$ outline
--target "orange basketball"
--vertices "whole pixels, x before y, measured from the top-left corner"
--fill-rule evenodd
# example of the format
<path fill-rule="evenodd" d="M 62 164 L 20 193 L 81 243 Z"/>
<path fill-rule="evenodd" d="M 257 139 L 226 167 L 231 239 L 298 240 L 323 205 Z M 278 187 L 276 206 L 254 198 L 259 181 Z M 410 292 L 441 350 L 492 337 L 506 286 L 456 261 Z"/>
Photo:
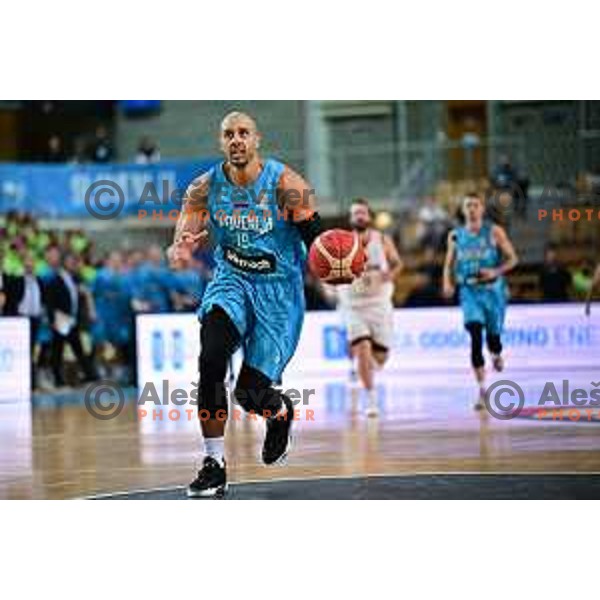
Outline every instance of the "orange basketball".
<path fill-rule="evenodd" d="M 349 283 L 362 273 L 366 259 L 363 246 L 357 234 L 352 232 L 340 229 L 335 229 L 324 232 L 316 238 L 311 246 L 309 254 L 309 264 L 311 272 L 322 281 L 332 284 L 338 284 Z"/>

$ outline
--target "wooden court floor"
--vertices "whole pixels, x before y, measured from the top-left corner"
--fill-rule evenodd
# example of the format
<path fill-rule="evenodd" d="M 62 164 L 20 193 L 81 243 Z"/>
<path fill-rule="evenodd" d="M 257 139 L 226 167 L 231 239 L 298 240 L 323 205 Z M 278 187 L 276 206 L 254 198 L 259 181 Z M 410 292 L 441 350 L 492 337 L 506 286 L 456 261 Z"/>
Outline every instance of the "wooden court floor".
<path fill-rule="evenodd" d="M 302 414 L 296 425 L 293 445 L 286 466 L 266 467 L 259 462 L 264 425 L 245 418 L 229 421 L 226 448 L 229 479 L 234 482 L 331 477 L 428 473 L 535 473 L 600 472 L 600 423 L 551 422 L 520 419 L 498 421 L 487 414 L 471 411 L 466 387 L 448 388 L 444 382 L 418 390 L 399 380 L 383 383 L 382 415 L 376 419 L 365 418 L 361 401 L 346 392 L 344 382 L 325 383 L 317 389 L 312 418 Z M 126 491 L 186 485 L 194 475 L 194 463 L 200 444 L 197 420 L 182 418 L 175 420 L 167 415 L 141 418 L 133 401 L 115 419 L 103 421 L 94 418 L 79 404 L 58 406 L 0 405 L 0 498 L 51 499 L 76 498 Z"/>

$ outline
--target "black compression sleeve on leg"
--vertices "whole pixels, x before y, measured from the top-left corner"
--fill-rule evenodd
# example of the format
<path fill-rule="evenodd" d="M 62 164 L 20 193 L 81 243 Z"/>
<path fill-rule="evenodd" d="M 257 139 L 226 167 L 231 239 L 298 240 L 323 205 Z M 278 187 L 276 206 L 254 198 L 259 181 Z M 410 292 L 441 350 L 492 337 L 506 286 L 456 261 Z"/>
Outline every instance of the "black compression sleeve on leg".
<path fill-rule="evenodd" d="M 478 368 L 484 366 L 483 345 L 483 327 L 481 323 L 475 322 L 470 322 L 465 325 L 466 330 L 469 332 L 471 339 L 471 360 L 473 368 Z"/>
<path fill-rule="evenodd" d="M 263 415 L 263 411 L 269 411 L 266 416 L 274 416 L 281 409 L 283 401 L 283 395 L 277 390 L 271 387 L 272 382 L 268 377 L 261 372 L 244 363 L 239 375 L 234 393 L 237 404 L 247 412 L 251 411 L 259 415 Z"/>
<path fill-rule="evenodd" d="M 304 243 L 308 251 L 313 242 L 322 232 L 322 223 L 318 213 L 314 212 L 309 218 L 301 221 L 293 221 L 293 223 L 297 228 Z"/>
<path fill-rule="evenodd" d="M 488 332 L 486 332 L 486 338 L 487 346 L 489 350 L 492 354 L 499 355 L 502 353 L 502 344 L 500 335 L 496 334 L 491 334 Z"/>
<path fill-rule="evenodd" d="M 211 418 L 218 418 L 227 414 L 227 399 L 225 391 L 225 380 L 227 369 L 230 359 L 240 342 L 240 336 L 234 324 L 224 310 L 219 307 L 214 307 L 202 320 L 200 335 L 201 346 L 199 364 L 200 378 L 198 411 L 205 409 L 209 411 Z"/>

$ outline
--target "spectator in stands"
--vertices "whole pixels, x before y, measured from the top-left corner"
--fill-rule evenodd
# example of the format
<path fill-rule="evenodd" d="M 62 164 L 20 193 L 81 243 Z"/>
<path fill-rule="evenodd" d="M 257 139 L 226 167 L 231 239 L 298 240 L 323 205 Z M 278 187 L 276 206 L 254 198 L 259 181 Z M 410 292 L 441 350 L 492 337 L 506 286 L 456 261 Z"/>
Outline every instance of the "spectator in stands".
<path fill-rule="evenodd" d="M 518 179 L 516 171 L 512 165 L 510 157 L 507 155 L 502 155 L 494 169 L 492 179 L 494 186 L 499 189 L 510 189 L 517 183 Z"/>
<path fill-rule="evenodd" d="M 98 271 L 92 286 L 95 305 L 96 319 L 92 329 L 95 350 L 101 357 L 105 357 L 109 352 L 108 346 L 112 347 L 121 361 L 129 367 L 129 371 L 123 378 L 116 374 L 113 367 L 113 373 L 108 372 L 111 366 L 106 360 L 102 366 L 105 371 L 104 375 L 119 380 L 124 379 L 130 382 L 133 374 L 133 362 L 135 358 L 135 351 L 132 344 L 133 336 L 133 316 L 130 289 L 124 274 L 123 256 L 120 252 L 114 251 L 109 254 L 104 264 Z"/>
<path fill-rule="evenodd" d="M 24 213 L 20 213 L 16 210 L 12 210 L 7 212 L 5 220 L 5 232 L 7 239 L 11 240 L 17 237 L 22 229 L 24 219 L 26 218 Z"/>
<path fill-rule="evenodd" d="M 565 302 L 569 300 L 569 293 L 571 285 L 571 275 L 567 269 L 558 261 L 555 247 L 550 246 L 545 249 L 544 262 L 539 275 L 539 279 L 543 300 L 549 302 Z"/>
<path fill-rule="evenodd" d="M 80 255 L 86 251 L 90 244 L 90 242 L 86 234 L 80 229 L 70 229 L 65 232 L 64 237 L 64 248 L 67 252 L 71 252 L 76 255 Z"/>
<path fill-rule="evenodd" d="M 148 136 L 144 136 L 139 142 L 137 152 L 135 158 L 135 162 L 138 164 L 151 164 L 158 163 L 161 158 L 160 151 L 157 143 Z"/>
<path fill-rule="evenodd" d="M 46 259 L 49 269 L 42 279 L 42 295 L 47 311 L 52 333 L 50 352 L 51 367 L 55 385 L 62 388 L 65 384 L 63 358 L 63 354 L 65 342 L 69 344 L 84 375 L 84 381 L 92 381 L 96 379 L 96 373 L 89 356 L 85 354 L 81 342 L 82 299 L 80 294 L 78 274 L 79 260 L 71 253 L 64 258 L 64 269 L 61 265 L 61 254 L 58 247 L 53 246 L 46 251 Z"/>
<path fill-rule="evenodd" d="M 3 268 L 0 271 L 0 315 L 5 316 L 17 316 L 19 304 L 23 295 L 23 278 L 19 275 L 11 274 L 7 269 Z M 5 264 L 5 251 L 0 247 L 0 263 Z"/>
<path fill-rule="evenodd" d="M 156 245 L 151 245 L 141 262 L 134 266 L 129 275 L 132 299 L 132 305 L 135 312 L 153 312 L 160 313 L 169 312 L 172 308 L 172 293 L 174 288 L 172 274 L 163 261 L 162 249 Z M 133 261 L 138 262 L 137 258 Z"/>
<path fill-rule="evenodd" d="M 203 264 L 198 258 L 193 258 L 189 266 L 176 268 L 172 274 L 173 286 L 173 305 L 176 311 L 195 311 L 199 306 L 201 301 L 208 281 Z"/>
<path fill-rule="evenodd" d="M 71 157 L 69 162 L 74 165 L 85 164 L 88 160 L 87 146 L 85 138 L 81 136 L 75 138 L 74 143 L 73 154 Z"/>
<path fill-rule="evenodd" d="M 23 275 L 22 253 L 25 248 L 24 241 L 20 236 L 8 241 L 8 243 L 3 262 L 3 272 L 8 275 L 19 276 Z"/>
<path fill-rule="evenodd" d="M 48 146 L 46 154 L 44 158 L 45 162 L 54 163 L 65 163 L 67 160 L 67 155 L 65 151 L 62 138 L 58 135 L 54 134 L 49 138 L 48 142 Z"/>
<path fill-rule="evenodd" d="M 585 300 L 592 286 L 594 271 L 594 265 L 588 260 L 582 260 L 573 274 L 572 279 L 573 289 L 578 299 Z"/>
<path fill-rule="evenodd" d="M 424 252 L 422 262 L 418 269 L 414 287 L 404 305 L 412 307 L 433 306 L 442 304 L 442 299 L 440 291 L 440 284 L 442 277 L 442 270 L 441 261 L 432 247 L 427 247 Z"/>
<path fill-rule="evenodd" d="M 90 292 L 97 276 L 98 266 L 94 257 L 91 246 L 88 246 L 85 251 L 81 253 L 80 257 L 81 261 L 81 265 L 79 273 L 82 281 L 88 288 Z"/>
<path fill-rule="evenodd" d="M 529 180 L 525 172 L 514 166 L 508 155 L 502 155 L 492 174 L 492 184 L 495 192 L 499 193 L 506 191 L 511 193 L 514 205 L 514 213 L 522 218 L 526 218 Z"/>
<path fill-rule="evenodd" d="M 27 254 L 24 258 L 24 266 L 25 272 L 22 278 L 23 284 L 23 290 L 18 307 L 18 314 L 23 317 L 28 318 L 30 323 L 31 376 L 31 386 L 33 390 L 36 386 L 36 377 L 35 350 L 44 309 L 42 299 L 42 287 L 40 279 L 34 274 L 35 262 L 32 254 Z"/>
<path fill-rule="evenodd" d="M 135 306 L 135 294 L 134 294 L 136 282 L 139 277 L 139 271 L 144 261 L 144 253 L 137 249 L 133 249 L 123 253 L 123 276 L 124 278 L 131 297 L 132 308 L 135 312 L 139 312 L 139 308 Z"/>
<path fill-rule="evenodd" d="M 437 251 L 441 248 L 443 242 L 451 225 L 449 216 L 446 210 L 440 205 L 435 197 L 430 196 L 425 198 L 417 216 L 418 220 L 417 231 L 417 238 L 421 247 L 424 248 L 430 247 Z"/>
<path fill-rule="evenodd" d="M 107 130 L 105 126 L 101 125 L 96 128 L 96 134 L 93 146 L 92 155 L 93 162 L 98 163 L 107 163 L 113 161 L 113 150 Z"/>

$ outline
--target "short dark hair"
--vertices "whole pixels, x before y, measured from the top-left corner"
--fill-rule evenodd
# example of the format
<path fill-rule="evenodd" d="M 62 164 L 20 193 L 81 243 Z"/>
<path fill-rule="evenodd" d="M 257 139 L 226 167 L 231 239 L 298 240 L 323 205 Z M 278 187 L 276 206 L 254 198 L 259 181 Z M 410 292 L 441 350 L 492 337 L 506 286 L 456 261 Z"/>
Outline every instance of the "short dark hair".
<path fill-rule="evenodd" d="M 483 198 L 482 195 L 477 192 L 472 190 L 465 194 L 464 199 L 471 198 L 475 198 L 483 202 Z"/>
<path fill-rule="evenodd" d="M 369 201 L 366 198 L 362 197 L 355 197 L 351 202 L 351 207 L 355 205 L 365 206 L 368 210 L 369 214 L 372 219 L 373 216 L 373 210 L 370 205 Z"/>

